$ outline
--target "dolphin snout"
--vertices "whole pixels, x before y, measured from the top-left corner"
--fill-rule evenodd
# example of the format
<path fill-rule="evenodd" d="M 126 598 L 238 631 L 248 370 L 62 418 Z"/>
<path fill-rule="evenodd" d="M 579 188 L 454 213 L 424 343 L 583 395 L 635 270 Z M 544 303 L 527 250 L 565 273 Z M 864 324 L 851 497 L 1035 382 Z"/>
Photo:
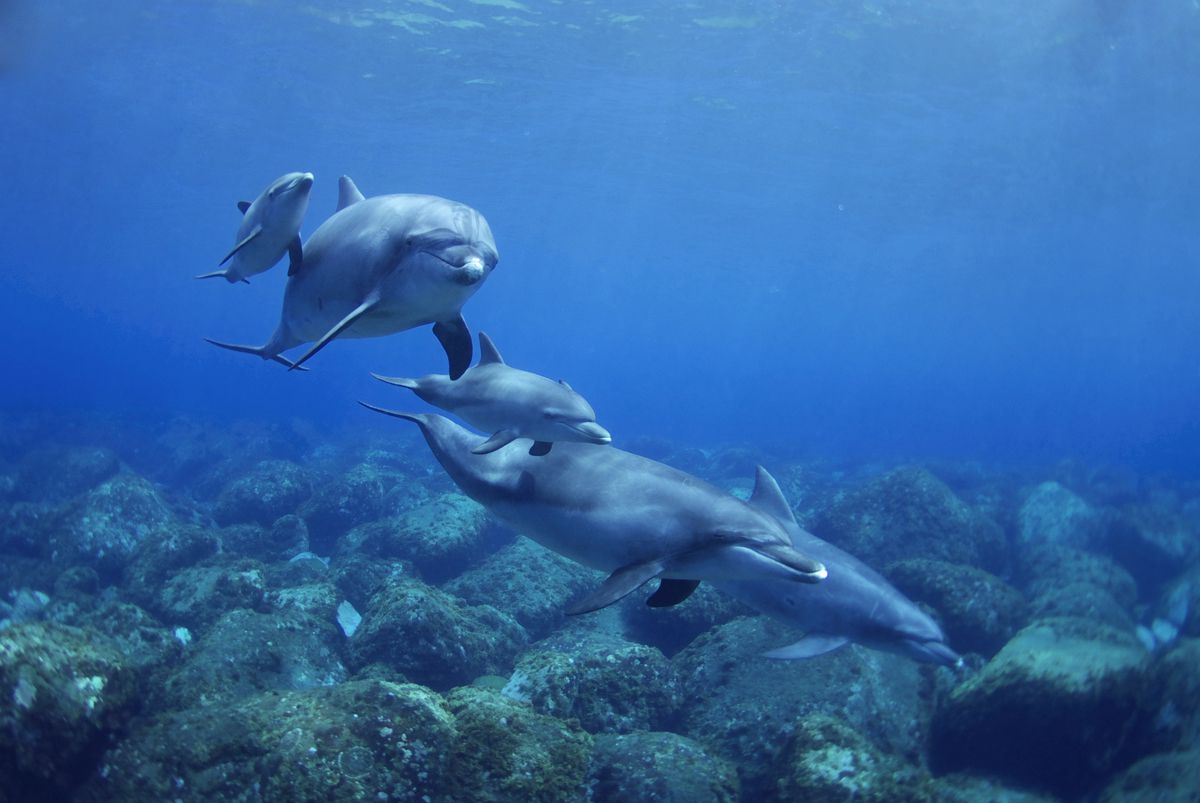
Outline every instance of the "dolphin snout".
<path fill-rule="evenodd" d="M 605 445 L 611 443 L 612 438 L 610 433 L 606 429 L 594 422 L 583 422 L 575 425 L 574 429 L 588 442 L 596 444 Z"/>
<path fill-rule="evenodd" d="M 476 284 L 483 279 L 486 272 L 486 268 L 485 264 L 481 258 L 477 256 L 472 256 L 454 271 L 454 279 L 457 283 L 468 286 Z"/>

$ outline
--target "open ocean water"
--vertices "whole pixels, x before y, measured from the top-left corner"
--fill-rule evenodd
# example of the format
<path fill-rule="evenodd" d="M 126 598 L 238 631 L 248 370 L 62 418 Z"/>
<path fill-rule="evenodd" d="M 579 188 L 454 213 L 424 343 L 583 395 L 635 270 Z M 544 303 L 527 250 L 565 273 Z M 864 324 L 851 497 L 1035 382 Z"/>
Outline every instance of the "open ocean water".
<path fill-rule="evenodd" d="M 1194 0 L 608 2 L 604 0 L 145 0 L 0 0 L 0 216 L 5 230 L 0 305 L 7 345 L 0 383 L 0 801 L 51 800 L 857 800 L 1200 801 L 1200 176 L 1200 5 Z M 563 456 L 626 449 L 749 498 L 759 464 L 777 479 L 786 504 L 772 506 L 761 489 L 739 511 L 831 542 L 824 585 L 701 570 L 699 589 L 671 608 L 643 605 L 654 583 L 595 613 L 564 614 L 628 560 L 593 566 L 442 468 L 413 424 L 370 414 L 357 400 L 414 413 L 436 409 L 370 377 L 445 373 L 448 357 L 426 325 L 376 338 L 336 338 L 298 372 L 204 342 L 265 343 L 279 320 L 289 258 L 245 284 L 191 278 L 218 268 L 243 220 L 237 206 L 293 170 L 314 175 L 301 242 L 335 214 L 343 175 L 367 196 L 424 193 L 466 204 L 487 219 L 498 253 L 459 243 L 490 270 L 461 309 L 472 338 L 486 331 L 511 366 L 567 382 L 590 402 L 613 443 L 526 455 L 521 439 L 493 453 L 527 492 L 581 477 Z M 646 509 L 636 494 L 594 502 L 616 474 L 640 490 L 658 481 L 644 462 L 599 469 L 567 490 L 568 534 L 588 545 L 609 537 L 587 510 L 626 507 L 640 545 L 655 541 L 658 523 L 702 519 L 701 536 L 728 539 L 732 524 L 697 501 Z M 860 564 L 868 587 L 906 615 L 928 617 L 949 653 L 899 648 L 893 619 L 851 632 L 848 600 L 875 599 L 839 583 Z M 804 635 L 855 642 L 799 661 L 762 657 Z"/>

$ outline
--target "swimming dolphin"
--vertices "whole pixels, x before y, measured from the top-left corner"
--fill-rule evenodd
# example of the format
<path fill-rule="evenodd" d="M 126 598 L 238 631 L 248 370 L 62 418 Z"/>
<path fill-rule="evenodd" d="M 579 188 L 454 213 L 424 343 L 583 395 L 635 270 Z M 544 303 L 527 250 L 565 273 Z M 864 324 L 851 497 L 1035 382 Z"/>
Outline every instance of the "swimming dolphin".
<path fill-rule="evenodd" d="M 767 652 L 768 657 L 782 659 L 805 659 L 831 652 L 853 641 L 872 648 L 902 654 L 919 661 L 955 666 L 962 664 L 959 655 L 949 647 L 942 629 L 925 613 L 875 571 L 856 558 L 799 527 L 774 477 L 758 466 L 755 487 L 748 504 L 779 521 L 788 530 L 793 548 L 822 562 L 828 569 L 828 578 L 817 586 L 803 588 L 768 575 L 753 581 L 714 579 L 713 586 L 783 623 L 806 631 L 806 636 L 792 645 Z"/>
<path fill-rule="evenodd" d="M 567 441 L 604 444 L 611 443 L 610 433 L 595 422 L 596 416 L 590 404 L 564 381 L 557 382 L 536 374 L 507 366 L 489 336 L 479 332 L 480 358 L 478 364 L 468 370 L 456 381 L 445 375 L 429 375 L 420 379 L 374 376 L 384 382 L 413 390 L 422 400 L 458 416 L 473 426 L 494 434 L 471 450 L 476 454 L 488 454 L 519 438 L 529 438 L 535 440 L 529 454 L 539 456 L 548 453 L 555 441 Z"/>
<path fill-rule="evenodd" d="M 226 269 L 196 276 L 197 279 L 224 277 L 231 283 L 247 281 L 247 277 L 261 273 L 273 267 L 286 252 L 290 254 L 289 275 L 295 274 L 302 262 L 303 254 L 299 231 L 307 208 L 314 179 L 312 174 L 295 172 L 277 178 L 252 202 L 240 201 L 237 206 L 244 215 L 235 237 L 235 244 L 219 264 L 231 263 Z"/>
<path fill-rule="evenodd" d="M 767 578 L 798 584 L 818 583 L 827 576 L 823 565 L 793 548 L 782 525 L 773 517 L 685 472 L 610 446 L 562 441 L 546 456 L 532 457 L 522 448 L 475 454 L 478 436 L 437 414 L 407 414 L 364 405 L 370 409 L 417 423 L 433 453 L 460 489 L 510 526 L 548 548 L 589 567 L 612 573 L 597 589 L 567 611 L 571 614 L 586 613 L 610 605 L 654 578 L 662 578 L 649 603 L 655 606 L 674 605 L 689 596 L 701 580 L 722 578 L 760 581 Z"/>
<path fill-rule="evenodd" d="M 337 337 L 376 337 L 432 323 L 433 331 L 448 355 L 450 377 L 455 380 L 471 365 L 472 339 L 460 312 L 464 303 L 478 290 L 497 263 L 498 254 L 490 228 L 481 213 L 458 202 L 427 195 L 394 194 L 365 199 L 348 177 L 340 178 L 338 210 L 312 234 L 305 245 L 303 265 L 287 281 L 280 322 L 270 340 L 262 346 L 239 345 L 209 340 L 214 345 L 275 360 L 295 369 Z M 315 344 L 294 363 L 280 353 L 308 341 Z"/>

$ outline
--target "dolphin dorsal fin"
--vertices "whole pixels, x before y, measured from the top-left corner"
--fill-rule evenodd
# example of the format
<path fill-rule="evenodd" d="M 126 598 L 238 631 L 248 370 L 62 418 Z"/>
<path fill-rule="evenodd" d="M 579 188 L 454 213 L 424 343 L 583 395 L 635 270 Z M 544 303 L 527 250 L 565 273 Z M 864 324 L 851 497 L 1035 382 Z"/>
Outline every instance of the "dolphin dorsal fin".
<path fill-rule="evenodd" d="M 795 523 L 794 515 L 775 479 L 761 466 L 757 466 L 756 471 L 755 485 L 748 502 L 753 506 L 785 523 L 790 522 Z"/>
<path fill-rule="evenodd" d="M 237 203 L 237 207 L 242 214 L 244 215 L 251 206 L 251 202 L 247 201 L 240 201 Z"/>
<path fill-rule="evenodd" d="M 364 196 L 359 190 L 351 178 L 344 175 L 339 178 L 339 194 L 338 203 L 336 211 L 340 211 L 360 201 L 364 200 Z"/>
<path fill-rule="evenodd" d="M 479 335 L 480 353 L 479 364 L 504 364 L 504 360 L 493 342 L 484 332 L 480 331 Z"/>

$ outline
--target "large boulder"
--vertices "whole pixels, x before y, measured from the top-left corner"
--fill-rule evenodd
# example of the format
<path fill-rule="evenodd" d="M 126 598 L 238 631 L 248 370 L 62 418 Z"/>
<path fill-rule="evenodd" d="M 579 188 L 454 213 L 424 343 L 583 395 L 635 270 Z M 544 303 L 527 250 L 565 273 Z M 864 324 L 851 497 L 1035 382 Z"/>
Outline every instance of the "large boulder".
<path fill-rule="evenodd" d="M 1127 507 L 1114 517 L 1107 530 L 1104 546 L 1113 557 L 1129 570 L 1143 587 L 1156 588 L 1175 577 L 1181 567 L 1193 564 L 1200 549 L 1200 539 L 1194 526 L 1183 516 L 1165 506 L 1141 505 Z"/>
<path fill-rule="evenodd" d="M 744 604 L 703 582 L 686 600 L 676 605 L 664 608 L 652 607 L 647 604 L 649 588 L 629 595 L 620 601 L 619 608 L 625 628 L 631 638 L 659 649 L 666 655 L 673 656 L 697 637 L 718 625 L 726 623 L 740 616 L 752 615 L 756 612 Z"/>
<path fill-rule="evenodd" d="M 115 475 L 120 469 L 120 462 L 116 454 L 107 448 L 96 446 L 76 447 L 49 447 L 36 450 L 26 455 L 20 465 L 15 484 L 15 494 L 19 499 L 37 502 L 61 502 L 94 488 Z"/>
<path fill-rule="evenodd" d="M 935 766 L 941 770 L 971 769 L 1000 774 L 1014 780 L 1073 796 L 1090 790 L 1098 778 L 1129 763 L 1147 694 L 1150 661 L 1136 637 L 1090 620 L 1066 617 L 1038 620 L 1021 630 L 979 673 L 955 689 L 939 709 L 932 725 L 931 757 Z"/>
<path fill-rule="evenodd" d="M 1099 803 L 1197 803 L 1200 799 L 1200 748 L 1187 751 L 1151 755 L 1137 762 L 1108 783 L 1098 798 Z"/>
<path fill-rule="evenodd" d="M 312 493 L 312 480 L 309 472 L 295 463 L 284 460 L 267 460 L 259 463 L 248 473 L 238 476 L 227 484 L 216 501 L 214 516 L 222 526 L 238 523 L 255 523 L 269 528 L 279 517 L 297 511 Z"/>
<path fill-rule="evenodd" d="M 410 509 L 426 501 L 428 494 L 421 485 L 411 481 L 411 475 L 388 466 L 373 464 L 359 464 L 340 475 L 318 483 L 311 497 L 299 511 L 308 527 L 314 550 L 323 555 L 329 554 L 340 537 L 355 526 Z"/>
<path fill-rule="evenodd" d="M 242 559 L 228 560 L 217 558 L 200 565 L 182 569 L 168 578 L 150 608 L 166 623 L 173 626 L 181 625 L 197 631 L 203 631 L 224 614 L 235 609 L 266 610 L 266 587 L 263 564 L 256 561 Z"/>
<path fill-rule="evenodd" d="M 1102 512 L 1094 508 L 1066 487 L 1054 481 L 1048 481 L 1039 485 L 1030 492 L 1021 505 L 1017 519 L 1017 534 L 1021 546 L 1057 545 L 1080 548 L 1087 548 L 1100 542 L 1105 534 L 1106 519 Z"/>
<path fill-rule="evenodd" d="M 656 801 L 660 803 L 734 803 L 740 798 L 736 771 L 730 763 L 706 751 L 702 745 L 686 737 L 671 732 L 635 732 L 627 734 L 602 734 L 596 737 L 588 778 L 592 801 Z"/>

